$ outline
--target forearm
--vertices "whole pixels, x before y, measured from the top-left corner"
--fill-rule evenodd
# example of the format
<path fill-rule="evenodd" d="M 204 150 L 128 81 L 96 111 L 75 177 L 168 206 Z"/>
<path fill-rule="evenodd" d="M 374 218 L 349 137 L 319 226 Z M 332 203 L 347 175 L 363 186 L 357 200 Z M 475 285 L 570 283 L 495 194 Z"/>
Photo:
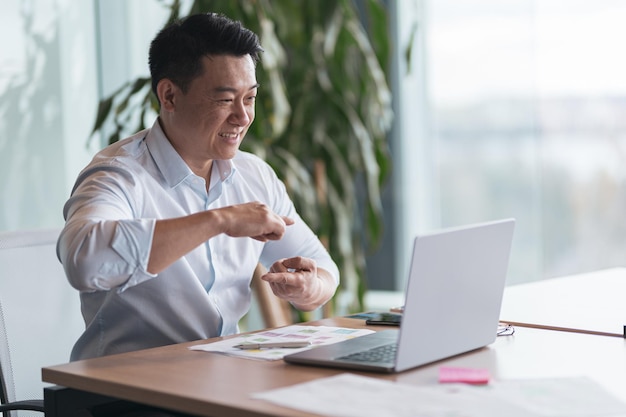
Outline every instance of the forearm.
<path fill-rule="evenodd" d="M 218 213 L 215 211 L 206 211 L 183 217 L 156 221 L 148 263 L 148 273 L 157 274 L 166 268 L 186 254 L 217 234 L 221 233 L 221 224 L 218 220 Z"/>
<path fill-rule="evenodd" d="M 116 287 L 125 288 L 152 278 L 188 253 L 216 235 L 224 233 L 232 237 L 247 237 L 261 241 L 281 239 L 284 234 L 286 226 L 292 224 L 294 220 L 276 215 L 264 204 L 253 202 L 206 211 L 171 219 L 128 219 L 129 213 L 111 206 L 88 205 L 78 206 L 67 214 L 68 221 L 59 241 L 58 249 L 59 257 L 73 286 L 82 291 L 109 290 Z M 118 221 L 112 216 L 120 216 Z"/>
<path fill-rule="evenodd" d="M 65 268 L 70 283 L 80 291 L 106 290 L 127 285 L 132 285 L 154 276 L 169 266 L 174 262 L 210 238 L 220 233 L 221 224 L 217 213 L 206 211 L 183 217 L 164 220 L 145 219 L 123 220 L 106 220 L 94 221 L 78 218 L 69 221 L 60 237 L 58 248 L 58 255 Z"/>
<path fill-rule="evenodd" d="M 292 219 L 276 215 L 264 204 L 257 202 L 253 202 L 201 212 L 180 218 L 156 221 L 155 229 L 148 265 L 148 270 L 155 275 L 204 242 L 219 234 L 224 233 L 232 237 L 248 237 L 256 240 L 263 241 L 280 239 L 284 235 L 286 226 L 293 223 Z"/>

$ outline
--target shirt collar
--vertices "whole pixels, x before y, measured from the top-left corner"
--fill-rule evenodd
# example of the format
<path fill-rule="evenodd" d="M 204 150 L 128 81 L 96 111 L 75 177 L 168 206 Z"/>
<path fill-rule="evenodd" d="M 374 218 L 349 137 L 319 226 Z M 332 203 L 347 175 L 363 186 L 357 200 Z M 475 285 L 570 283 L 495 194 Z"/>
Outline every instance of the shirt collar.
<path fill-rule="evenodd" d="M 195 175 L 173 147 L 165 135 L 157 118 L 148 133 L 146 139 L 146 145 L 155 163 L 170 187 L 175 187 L 191 175 Z M 222 182 L 230 183 L 236 170 L 232 160 L 215 160 L 213 171 L 215 174 L 216 168 Z"/>

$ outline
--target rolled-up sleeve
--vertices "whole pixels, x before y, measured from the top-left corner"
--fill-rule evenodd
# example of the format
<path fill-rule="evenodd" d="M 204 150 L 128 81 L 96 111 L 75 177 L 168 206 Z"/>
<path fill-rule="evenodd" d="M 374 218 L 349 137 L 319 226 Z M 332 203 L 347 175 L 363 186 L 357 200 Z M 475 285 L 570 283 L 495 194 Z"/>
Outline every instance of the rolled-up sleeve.
<path fill-rule="evenodd" d="M 87 292 L 116 289 L 122 291 L 156 276 L 147 272 L 147 267 L 156 219 L 133 219 L 133 205 L 138 203 L 131 200 L 129 192 L 134 181 L 129 173 L 114 167 L 105 167 L 94 167 L 82 173 L 79 177 L 71 197 L 65 205 L 64 212 L 66 223 L 57 243 L 57 254 L 65 269 L 66 274 L 71 285 L 80 291 Z"/>

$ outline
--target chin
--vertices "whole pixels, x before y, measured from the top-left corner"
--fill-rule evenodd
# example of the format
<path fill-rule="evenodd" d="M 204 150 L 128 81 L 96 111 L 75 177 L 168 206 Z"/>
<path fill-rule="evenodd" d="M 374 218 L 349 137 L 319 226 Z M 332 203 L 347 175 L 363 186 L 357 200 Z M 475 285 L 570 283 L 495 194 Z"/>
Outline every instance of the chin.
<path fill-rule="evenodd" d="M 236 156 L 238 149 L 238 148 L 232 151 L 221 153 L 219 159 L 225 160 L 232 159 Z"/>

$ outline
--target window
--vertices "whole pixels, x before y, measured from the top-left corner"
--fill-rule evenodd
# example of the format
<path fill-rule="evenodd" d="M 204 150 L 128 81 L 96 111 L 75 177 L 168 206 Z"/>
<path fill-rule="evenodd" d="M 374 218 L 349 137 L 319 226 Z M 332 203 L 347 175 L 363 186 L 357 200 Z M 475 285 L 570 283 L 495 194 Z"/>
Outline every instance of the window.
<path fill-rule="evenodd" d="M 0 33 L 7 40 L 0 51 L 0 179 L 0 230 L 10 230 L 61 227 L 63 223 L 62 209 L 78 174 L 102 145 L 97 138 L 88 143 L 100 98 L 111 93 L 132 77 L 147 74 L 147 49 L 151 39 L 167 18 L 167 10 L 160 2 L 152 0 L 119 0 L 68 2 L 49 0 L 30 2 L 9 0 L 3 2 L 0 17 Z"/>
<path fill-rule="evenodd" d="M 91 2 L 61 2 L 50 0 L 31 2 L 9 0 L 3 1 L 0 16 L 0 33 L 5 41 L 0 51 L 0 179 L 0 230 L 12 230 L 51 227 L 57 227 L 63 224 L 62 208 L 78 172 L 89 160 L 94 151 L 86 146 L 98 97 L 95 71 L 93 6 Z"/>
<path fill-rule="evenodd" d="M 626 57 L 621 52 L 626 34 L 626 4 L 619 0 L 577 1 L 555 0 L 516 1 L 478 0 L 465 1 L 437 0 L 424 3 L 403 3 L 398 15 L 413 15 L 412 20 L 399 25 L 401 41 L 403 28 L 418 27 L 413 74 L 397 70 L 403 87 L 397 90 L 404 105 L 398 109 L 401 127 L 396 134 L 396 148 L 416 166 L 394 185 L 400 184 L 394 203 L 404 206 L 400 223 L 412 225 L 406 233 L 514 216 L 517 220 L 508 284 L 623 265 L 626 257 Z M 404 195 L 417 194 L 422 201 L 409 201 Z M 404 246 L 410 236 L 404 234 Z M 397 265 L 405 265 L 405 257 Z"/>

